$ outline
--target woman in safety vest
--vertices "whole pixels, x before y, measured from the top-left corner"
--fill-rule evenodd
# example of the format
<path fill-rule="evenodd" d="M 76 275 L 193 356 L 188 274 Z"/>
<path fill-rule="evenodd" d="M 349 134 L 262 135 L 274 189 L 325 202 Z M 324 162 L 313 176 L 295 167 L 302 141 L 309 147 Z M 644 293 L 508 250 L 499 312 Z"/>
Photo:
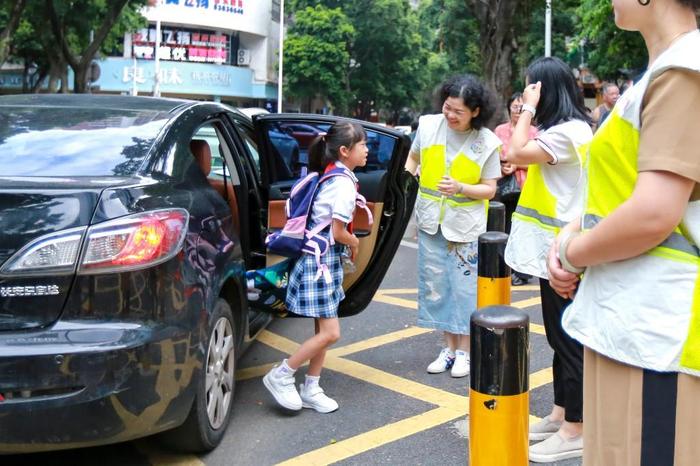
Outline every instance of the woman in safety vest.
<path fill-rule="evenodd" d="M 523 94 L 522 113 L 514 131 L 506 158 L 508 162 L 520 165 L 529 164 L 528 176 L 512 219 L 511 235 L 505 251 L 505 261 L 516 271 L 539 277 L 542 313 L 547 340 L 554 352 L 553 363 L 554 406 L 550 414 L 530 427 L 530 440 L 540 440 L 530 448 L 530 462 L 550 462 L 581 456 L 583 449 L 582 427 L 583 415 L 583 347 L 565 333 L 561 326 L 561 316 L 571 300 L 562 298 L 551 288 L 547 279 L 547 254 L 560 228 L 580 215 L 585 183 L 581 159 L 592 137 L 589 118 L 571 69 L 561 59 L 548 57 L 536 60 L 527 69 L 528 84 Z M 528 130 L 534 117 L 540 132 L 534 140 L 529 139 Z"/>
<path fill-rule="evenodd" d="M 585 346 L 584 399 L 586 465 L 697 465 L 700 457 L 700 266 L 698 247 L 700 243 L 700 128 L 696 116 L 700 103 L 700 38 L 695 13 L 700 7 L 700 0 L 613 0 L 616 24 L 622 29 L 640 31 L 648 48 L 649 64 L 646 73 L 620 98 L 592 142 L 586 164 L 588 177 L 583 216 L 564 228 L 549 254 L 550 281 L 558 292 L 566 296 L 577 293 L 573 303 L 562 317 L 565 330 Z M 575 292 L 579 274 L 584 276 Z"/>
<path fill-rule="evenodd" d="M 477 269 L 477 239 L 486 229 L 486 201 L 494 196 L 500 172 L 498 151 L 501 141 L 484 126 L 494 114 L 495 108 L 491 95 L 478 79 L 470 75 L 462 75 L 450 79 L 442 85 L 439 97 L 442 104 L 442 114 L 422 116 L 405 168 L 414 175 L 420 164 L 420 188 L 415 208 L 418 232 L 418 326 L 444 330 L 446 346 L 427 368 L 429 373 L 440 373 L 451 369 L 452 377 L 463 377 L 469 374 L 469 332 L 470 316 L 476 309 Z"/>

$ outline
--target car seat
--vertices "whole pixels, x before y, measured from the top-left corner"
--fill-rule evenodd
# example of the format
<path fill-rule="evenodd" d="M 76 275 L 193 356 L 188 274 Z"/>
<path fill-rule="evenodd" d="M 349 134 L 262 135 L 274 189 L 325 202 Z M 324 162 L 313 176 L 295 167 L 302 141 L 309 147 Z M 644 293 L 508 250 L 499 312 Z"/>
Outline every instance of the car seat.
<path fill-rule="evenodd" d="M 212 158 L 211 149 L 207 141 L 200 139 L 192 139 L 190 142 L 190 150 L 200 168 L 206 177 L 209 183 L 227 202 L 231 211 L 233 224 L 236 234 L 240 237 L 240 226 L 239 211 L 235 191 L 230 177 L 224 181 L 223 175 L 221 179 L 210 177 L 212 162 Z"/>

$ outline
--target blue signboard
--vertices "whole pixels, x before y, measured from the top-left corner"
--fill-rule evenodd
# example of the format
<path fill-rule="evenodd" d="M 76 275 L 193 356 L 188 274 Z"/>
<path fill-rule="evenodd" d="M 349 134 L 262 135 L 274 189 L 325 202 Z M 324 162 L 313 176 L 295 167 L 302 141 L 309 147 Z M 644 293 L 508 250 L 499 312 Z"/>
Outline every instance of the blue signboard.
<path fill-rule="evenodd" d="M 276 87 L 272 85 L 254 83 L 252 70 L 240 67 L 221 65 L 165 61 L 160 61 L 160 94 L 189 94 L 207 96 L 227 96 L 260 99 L 276 99 Z M 125 58 L 108 58 L 98 62 L 100 69 L 100 77 L 94 85 L 99 87 L 99 91 L 114 92 L 131 92 L 135 82 L 138 94 L 151 94 L 155 83 L 155 65 L 153 60 L 136 60 Z"/>

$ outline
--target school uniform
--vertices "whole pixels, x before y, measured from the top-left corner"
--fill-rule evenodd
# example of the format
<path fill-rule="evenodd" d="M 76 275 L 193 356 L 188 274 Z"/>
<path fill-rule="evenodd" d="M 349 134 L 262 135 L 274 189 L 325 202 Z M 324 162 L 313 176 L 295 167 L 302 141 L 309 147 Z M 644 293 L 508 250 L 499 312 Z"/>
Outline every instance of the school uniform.
<path fill-rule="evenodd" d="M 345 245 L 337 243 L 330 247 L 327 253 L 321 257 L 321 264 L 327 265 L 331 280 L 329 284 L 319 273 L 319 268 L 315 257 L 310 254 L 304 254 L 297 260 L 289 276 L 286 300 L 287 309 L 297 315 L 318 318 L 337 318 L 339 303 L 345 296 L 342 286 L 343 274 L 341 255 Z M 357 178 L 348 170 L 353 177 L 335 176 L 322 183 L 314 201 L 307 228 L 311 228 L 330 219 L 339 220 L 346 224 L 352 220 L 355 208 Z M 332 224 L 320 234 L 330 239 L 332 234 Z M 336 167 L 348 169 L 341 162 L 337 161 Z"/>

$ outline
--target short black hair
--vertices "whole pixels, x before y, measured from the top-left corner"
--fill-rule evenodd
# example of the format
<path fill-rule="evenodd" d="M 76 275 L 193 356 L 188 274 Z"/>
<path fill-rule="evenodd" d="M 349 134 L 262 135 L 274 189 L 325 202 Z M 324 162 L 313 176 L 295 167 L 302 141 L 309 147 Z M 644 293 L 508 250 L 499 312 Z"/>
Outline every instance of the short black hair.
<path fill-rule="evenodd" d="M 507 110 L 510 114 L 510 108 L 513 102 L 522 98 L 523 95 L 522 92 L 514 92 L 510 97 L 507 102 L 506 107 Z"/>
<path fill-rule="evenodd" d="M 542 57 L 531 63 L 527 70 L 527 78 L 530 85 L 541 81 L 541 95 L 536 110 L 536 120 L 539 127 L 545 130 L 557 124 L 570 120 L 579 119 L 591 124 L 592 121 L 585 107 L 583 95 L 569 66 L 560 59 L 555 57 Z"/>
<path fill-rule="evenodd" d="M 493 96 L 489 89 L 477 78 L 470 74 L 453 76 L 443 83 L 440 88 L 439 95 L 440 106 L 450 97 L 461 99 L 466 107 L 473 111 L 479 108 L 480 112 L 476 117 L 472 119 L 470 124 L 473 129 L 480 129 L 489 123 L 495 112 L 495 105 Z"/>

